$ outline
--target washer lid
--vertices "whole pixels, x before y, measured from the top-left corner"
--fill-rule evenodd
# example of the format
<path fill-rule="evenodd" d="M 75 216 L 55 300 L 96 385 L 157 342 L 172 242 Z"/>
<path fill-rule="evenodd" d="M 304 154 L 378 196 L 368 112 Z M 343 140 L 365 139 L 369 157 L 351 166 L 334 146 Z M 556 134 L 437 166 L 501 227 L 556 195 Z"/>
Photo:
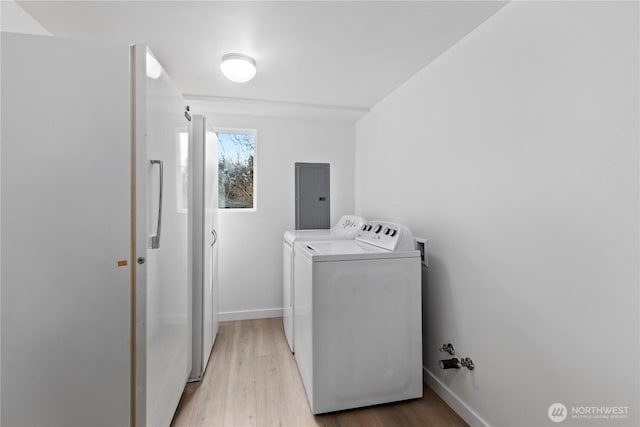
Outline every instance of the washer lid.
<path fill-rule="evenodd" d="M 333 241 L 304 241 L 295 243 L 295 250 L 314 262 L 333 261 L 359 260 L 380 259 L 407 258 L 419 258 L 420 254 L 419 251 L 391 251 L 372 245 L 353 240 L 335 240 Z"/>

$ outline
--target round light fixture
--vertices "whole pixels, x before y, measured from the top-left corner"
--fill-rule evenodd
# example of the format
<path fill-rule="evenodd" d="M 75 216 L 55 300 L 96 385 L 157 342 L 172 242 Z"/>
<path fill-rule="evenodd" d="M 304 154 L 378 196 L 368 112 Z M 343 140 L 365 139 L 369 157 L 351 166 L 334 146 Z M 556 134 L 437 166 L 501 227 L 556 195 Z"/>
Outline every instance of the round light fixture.
<path fill-rule="evenodd" d="M 242 83 L 250 81 L 256 75 L 256 63 L 254 59 L 246 55 L 234 53 L 223 55 L 221 63 L 221 70 L 226 77 L 233 82 Z"/>

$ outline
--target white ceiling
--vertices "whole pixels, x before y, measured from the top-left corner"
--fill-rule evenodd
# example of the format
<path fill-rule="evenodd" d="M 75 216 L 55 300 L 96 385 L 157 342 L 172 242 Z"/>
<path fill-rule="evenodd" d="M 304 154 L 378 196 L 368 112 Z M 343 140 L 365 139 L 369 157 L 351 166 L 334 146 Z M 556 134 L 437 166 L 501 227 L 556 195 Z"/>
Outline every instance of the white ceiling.
<path fill-rule="evenodd" d="M 18 4 L 54 35 L 147 43 L 185 96 L 244 99 L 366 110 L 440 55 L 507 3 L 503 1 L 317 1 L 261 1 L 257 2 L 173 1 L 19 1 Z M 258 70 L 256 78 L 249 83 L 238 84 L 225 80 L 219 69 L 220 56 L 231 52 L 245 53 L 256 59 Z"/>

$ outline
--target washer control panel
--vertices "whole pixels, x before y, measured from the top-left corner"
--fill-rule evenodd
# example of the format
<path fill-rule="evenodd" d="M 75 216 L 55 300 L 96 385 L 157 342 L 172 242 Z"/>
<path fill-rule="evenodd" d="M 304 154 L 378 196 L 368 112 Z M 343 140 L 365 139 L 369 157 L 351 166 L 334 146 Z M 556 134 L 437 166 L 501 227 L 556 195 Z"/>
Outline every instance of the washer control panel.
<path fill-rule="evenodd" d="M 374 245 L 391 251 L 410 250 L 415 250 L 415 240 L 410 230 L 406 227 L 402 225 L 383 221 L 367 221 L 362 224 L 360 231 L 356 237 L 358 241 Z"/>

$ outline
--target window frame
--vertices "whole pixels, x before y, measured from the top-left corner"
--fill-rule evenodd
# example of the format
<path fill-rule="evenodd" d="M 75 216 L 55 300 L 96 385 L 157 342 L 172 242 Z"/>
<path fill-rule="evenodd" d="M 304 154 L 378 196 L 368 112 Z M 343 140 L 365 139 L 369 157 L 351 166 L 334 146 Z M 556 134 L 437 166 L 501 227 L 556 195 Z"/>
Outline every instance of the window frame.
<path fill-rule="evenodd" d="M 257 180 L 258 172 L 258 133 L 257 129 L 251 128 L 219 127 L 214 127 L 214 132 L 218 140 L 218 144 L 220 144 L 218 137 L 219 133 L 228 134 L 244 134 L 253 136 L 253 183 L 252 187 L 253 191 L 253 207 L 237 208 L 219 208 L 219 200 L 217 208 L 218 212 L 226 212 L 230 211 L 235 212 L 257 212 L 258 178 Z M 217 156 L 219 162 L 220 156 L 220 150 L 218 145 L 218 151 Z M 220 173 L 218 169 L 218 178 Z"/>

